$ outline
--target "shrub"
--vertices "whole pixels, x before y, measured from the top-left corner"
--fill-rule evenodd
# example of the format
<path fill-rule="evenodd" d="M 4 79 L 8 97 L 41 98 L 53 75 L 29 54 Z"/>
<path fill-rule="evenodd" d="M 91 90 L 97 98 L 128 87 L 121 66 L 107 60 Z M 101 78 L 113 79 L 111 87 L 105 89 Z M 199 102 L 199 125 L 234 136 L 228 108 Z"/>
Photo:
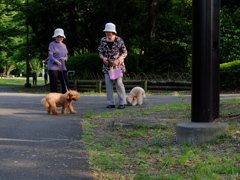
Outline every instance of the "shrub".
<path fill-rule="evenodd" d="M 186 72 L 186 70 L 189 70 L 188 64 L 188 59 L 189 53 L 186 47 L 176 43 L 166 42 L 162 41 L 160 42 L 155 42 L 150 44 L 147 51 L 145 55 L 132 53 L 128 52 L 128 56 L 126 57 L 125 62 L 127 73 L 133 73 L 137 74 L 142 72 L 147 73 L 154 73 L 158 74 L 166 72 Z M 68 70 L 74 70 L 76 74 L 75 73 L 75 78 L 82 79 L 87 79 L 90 74 L 102 74 L 102 61 L 97 53 L 85 54 L 76 56 L 70 57 L 67 65 Z"/>
<path fill-rule="evenodd" d="M 240 84 L 239 80 L 240 72 L 240 60 L 236 60 L 231 62 L 220 64 L 220 75 L 221 89 L 224 90 L 230 90 L 239 89 L 239 84 Z"/>
<path fill-rule="evenodd" d="M 75 76 L 74 74 L 75 79 L 83 80 L 88 79 L 90 73 L 91 74 L 102 74 L 102 61 L 97 53 L 93 53 L 89 54 L 85 54 L 76 56 L 69 57 L 69 59 L 67 63 L 67 67 L 69 71 L 74 70 L 75 72 Z M 143 60 L 144 56 L 143 55 L 128 53 L 128 55 L 125 60 L 125 63 L 127 72 L 141 73 L 143 67 L 139 67 L 141 66 L 139 64 L 145 60 Z"/>
<path fill-rule="evenodd" d="M 102 61 L 97 53 L 93 53 L 91 54 L 86 54 L 75 56 L 70 57 L 67 63 L 67 68 L 69 71 L 74 70 L 75 72 L 75 79 L 82 80 L 88 79 L 89 74 L 93 73 L 94 74 L 101 74 L 102 72 Z"/>
<path fill-rule="evenodd" d="M 150 44 L 147 49 L 145 56 L 146 62 L 145 60 L 144 67 L 147 67 L 143 70 L 148 73 L 150 72 L 152 73 L 156 73 L 158 74 L 164 72 L 186 72 L 187 68 L 189 71 L 189 67 L 187 67 L 188 63 L 189 52 L 186 46 L 182 46 L 181 44 L 164 41 L 157 41 Z"/>
<path fill-rule="evenodd" d="M 143 71 L 144 67 L 144 64 L 145 60 L 144 55 L 131 53 L 128 53 L 128 55 L 125 60 L 124 62 L 125 62 L 126 67 L 126 71 L 129 73 L 133 72 L 137 74 Z"/>
<path fill-rule="evenodd" d="M 234 61 L 226 63 L 220 64 L 220 72 L 240 72 L 240 60 L 235 60 L 237 61 Z"/>

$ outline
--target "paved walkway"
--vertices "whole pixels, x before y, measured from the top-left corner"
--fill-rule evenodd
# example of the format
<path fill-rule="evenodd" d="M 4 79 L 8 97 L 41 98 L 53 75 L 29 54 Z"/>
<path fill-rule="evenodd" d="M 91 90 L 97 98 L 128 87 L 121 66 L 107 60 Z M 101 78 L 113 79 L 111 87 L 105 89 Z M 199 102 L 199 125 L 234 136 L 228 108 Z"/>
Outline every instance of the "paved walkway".
<path fill-rule="evenodd" d="M 81 180 L 89 180 L 93 179 L 89 175 L 90 171 L 83 144 L 81 140 L 81 133 L 82 135 L 80 120 L 83 116 L 79 108 L 79 114 L 71 114 L 55 116 L 47 115 L 45 109 L 40 102 L 44 95 L 37 94 L 17 93 L 8 87 L 0 87 L 0 161 L 0 179 L 3 180 Z"/>
<path fill-rule="evenodd" d="M 91 180 L 89 165 L 84 146 L 81 140 L 82 131 L 81 126 L 81 120 L 83 117 L 83 113 L 92 110 L 94 113 L 117 110 L 115 109 L 106 109 L 106 97 L 102 96 L 82 96 L 79 101 L 72 103 L 78 114 L 69 114 L 56 116 L 52 115 L 47 115 L 45 109 L 39 101 L 46 95 L 37 94 L 19 93 L 13 90 L 14 86 L 0 86 L 0 168 L 0 180 L 87 180 Z M 152 106 L 177 102 L 186 103 L 192 99 L 188 95 L 186 99 L 182 99 L 176 96 L 148 96 L 143 106 L 138 106 L 134 107 L 128 106 L 127 109 L 138 109 Z M 230 99 L 239 97 L 239 95 L 226 95 L 220 97 Z"/>

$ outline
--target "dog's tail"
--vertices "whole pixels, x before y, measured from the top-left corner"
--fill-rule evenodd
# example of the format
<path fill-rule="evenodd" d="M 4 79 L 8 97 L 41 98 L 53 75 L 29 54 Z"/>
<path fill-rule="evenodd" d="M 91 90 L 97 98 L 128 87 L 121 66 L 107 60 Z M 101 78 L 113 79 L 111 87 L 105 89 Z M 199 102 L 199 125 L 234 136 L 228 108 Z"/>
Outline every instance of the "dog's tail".
<path fill-rule="evenodd" d="M 47 101 L 46 98 L 43 98 L 41 101 L 42 104 L 46 107 L 48 107 L 49 106 Z"/>
<path fill-rule="evenodd" d="M 146 95 L 145 90 L 142 95 L 143 95 L 144 101 L 146 99 Z"/>

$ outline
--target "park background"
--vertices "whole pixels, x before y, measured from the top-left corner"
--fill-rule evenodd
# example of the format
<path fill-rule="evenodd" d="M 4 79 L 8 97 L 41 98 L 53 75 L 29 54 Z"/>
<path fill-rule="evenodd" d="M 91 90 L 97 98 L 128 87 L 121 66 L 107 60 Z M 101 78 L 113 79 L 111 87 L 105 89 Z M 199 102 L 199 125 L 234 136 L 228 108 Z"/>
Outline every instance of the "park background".
<path fill-rule="evenodd" d="M 52 39 L 54 29 L 59 28 L 63 28 L 67 37 L 64 41 L 68 48 L 69 52 L 69 60 L 67 64 L 68 70 L 75 71 L 74 79 L 81 80 L 92 79 L 93 75 L 101 74 L 101 70 L 102 62 L 98 54 L 98 50 L 100 39 L 105 36 L 103 32 L 104 26 L 107 22 L 112 22 L 116 24 L 117 34 L 124 40 L 128 50 L 128 55 L 125 61 L 127 68 L 127 73 L 142 74 L 140 73 L 159 75 L 166 74 L 170 75 L 176 73 L 191 73 L 192 56 L 191 51 L 192 5 L 192 0 L 186 0 L 94 0 L 90 1 L 84 0 L 7 0 L 0 0 L 0 6 L 1 10 L 0 15 L 0 30 L 1 34 L 0 39 L 0 73 L 5 76 L 9 76 L 13 75 L 17 78 L 21 73 L 23 77 L 27 76 L 27 72 L 26 57 L 29 58 L 29 76 L 36 69 L 38 76 L 42 76 L 42 69 L 47 69 L 46 64 L 42 62 L 48 57 L 48 46 Z M 220 56 L 221 86 L 227 87 L 238 88 L 238 81 L 240 64 L 239 61 L 239 47 L 240 19 L 238 18 L 240 14 L 240 1 L 234 0 L 230 2 L 226 0 L 221 0 L 220 23 Z"/>
<path fill-rule="evenodd" d="M 77 0 L 42 0 L 37 1 L 29 0 L 28 7 L 25 0 L 0 0 L 0 39 L 0 72 L 7 76 L 11 74 L 15 76 L 21 74 L 26 77 L 27 23 L 29 28 L 29 45 L 30 71 L 37 70 L 41 77 L 42 62 L 47 56 L 47 48 L 53 34 L 54 29 L 60 27 L 64 29 L 67 37 L 64 41 L 69 48 L 70 56 L 67 69 L 76 71 L 76 79 L 88 79 L 90 72 L 101 73 L 101 61 L 98 57 L 98 47 L 100 38 L 104 35 L 102 31 L 106 22 L 112 22 L 116 24 L 118 33 L 125 41 L 129 54 L 125 61 L 129 72 L 152 74 L 175 73 L 191 73 L 191 18 L 192 0 L 133 0 L 129 1 L 123 0 L 93 0 L 89 1 Z M 239 149 L 239 100 L 234 99 L 222 102 L 220 109 L 220 118 L 217 122 L 224 122 L 230 125 L 229 133 L 207 144 L 196 146 L 178 146 L 175 142 L 175 127 L 177 123 L 185 122 L 190 119 L 190 104 L 177 104 L 155 107 L 151 109 L 145 108 L 132 111 L 120 111 L 113 113 L 94 114 L 92 110 L 84 113 L 83 128 L 83 138 L 88 151 L 93 175 L 99 179 L 140 179 L 149 180 L 166 179 L 170 180 L 195 179 L 205 180 L 210 179 L 228 179 L 235 180 L 239 179 L 240 170 L 239 165 L 240 160 Z M 220 72 L 221 77 L 227 79 L 222 73 L 229 75 L 227 85 L 233 82 L 238 82 L 239 60 L 239 26 L 240 0 L 225 1 L 221 0 L 221 22 L 220 36 L 221 46 Z M 147 121 L 159 119 L 167 119 L 169 123 L 150 126 L 144 125 L 134 126 L 130 128 L 120 128 L 115 131 L 108 126 L 115 117 L 142 118 L 146 117 Z M 184 96 L 178 95 L 184 100 Z"/>

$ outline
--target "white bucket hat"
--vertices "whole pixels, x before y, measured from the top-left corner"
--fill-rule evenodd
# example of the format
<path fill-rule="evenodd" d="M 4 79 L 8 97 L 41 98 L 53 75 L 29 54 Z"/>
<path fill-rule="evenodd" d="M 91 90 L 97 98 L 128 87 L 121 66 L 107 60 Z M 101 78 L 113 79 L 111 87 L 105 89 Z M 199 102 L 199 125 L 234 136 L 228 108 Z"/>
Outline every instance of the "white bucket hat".
<path fill-rule="evenodd" d="M 60 28 L 56 28 L 58 29 L 55 29 L 54 34 L 52 38 L 54 38 L 58 36 L 60 36 L 66 38 L 64 34 L 64 30 Z"/>
<path fill-rule="evenodd" d="M 113 33 L 117 34 L 115 24 L 111 23 L 107 23 L 105 26 L 105 30 L 104 28 L 103 32 L 115 32 Z"/>

